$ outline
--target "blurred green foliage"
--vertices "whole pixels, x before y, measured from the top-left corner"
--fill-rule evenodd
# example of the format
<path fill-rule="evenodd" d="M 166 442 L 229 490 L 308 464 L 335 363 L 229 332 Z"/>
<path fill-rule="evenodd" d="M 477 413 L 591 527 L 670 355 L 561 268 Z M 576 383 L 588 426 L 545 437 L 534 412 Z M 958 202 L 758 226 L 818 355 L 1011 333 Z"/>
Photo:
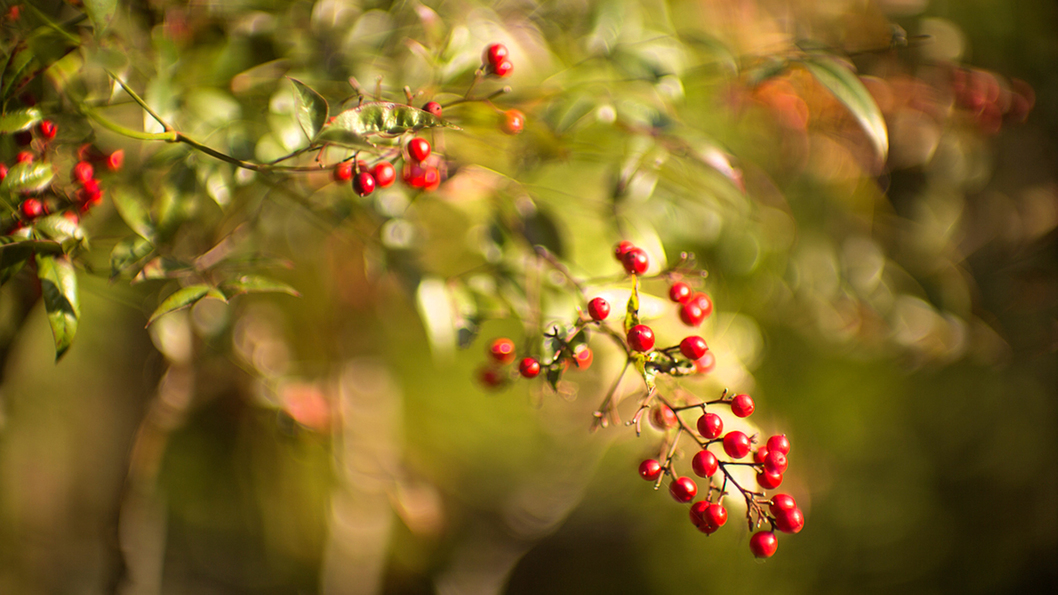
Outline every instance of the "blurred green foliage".
<path fill-rule="evenodd" d="M 4 282 L 0 293 L 0 592 L 322 593 L 544 592 L 1049 593 L 1058 581 L 1058 440 L 1056 406 L 1058 166 L 1058 10 L 1050 2 L 903 0 L 847 1 L 351 2 L 48 2 L 3 4 L 4 115 L 23 109 L 21 93 L 35 94 L 39 116 L 56 121 L 54 203 L 64 206 L 77 146 L 86 143 L 127 156 L 121 171 L 101 174 L 106 200 L 73 230 L 62 228 L 17 249 L 18 193 L 4 187 Z M 524 381 L 496 394 L 475 385 L 482 337 L 508 336 L 535 350 L 543 323 L 573 315 L 578 299 L 534 266 L 534 246 L 544 246 L 599 292 L 622 288 L 610 248 L 621 238 L 647 248 L 657 271 L 694 252 L 717 311 L 703 329 L 718 365 L 695 389 L 710 396 L 725 386 L 754 393 L 761 431 L 785 431 L 794 443 L 786 486 L 806 510 L 807 526 L 764 564 L 750 557 L 740 516 L 708 539 L 687 523 L 687 511 L 637 478 L 634 466 L 656 446 L 659 433 L 615 426 L 589 435 L 590 416 L 621 365 L 618 352 L 599 346 L 592 369 L 569 374 L 561 395 Z M 203 145 L 243 162 L 266 163 L 307 147 L 318 121 L 297 108 L 317 100 L 285 76 L 316 90 L 334 114 L 356 105 L 355 90 L 403 102 L 404 87 L 446 104 L 445 118 L 463 129 L 423 132 L 445 158 L 447 179 L 434 194 L 399 186 L 362 198 L 333 183 L 327 169 L 305 175 L 243 168 L 201 152 Z M 80 296 L 77 337 L 59 364 L 47 327 L 61 312 L 42 303 L 28 255 L 47 249 L 77 264 Z M 497 40 L 510 47 L 516 68 L 511 79 L 474 81 L 482 47 Z M 126 82 L 159 117 L 202 146 L 143 139 L 166 133 L 107 72 Z M 527 114 L 525 133 L 507 137 L 497 119 L 508 108 Z M 686 330 L 659 312 L 654 328 L 674 344 Z M 0 161 L 13 165 L 20 147 L 14 134 L 1 136 Z M 353 153 L 331 146 L 320 157 L 331 163 Z M 644 304 L 667 286 L 646 282 Z M 393 158 L 382 142 L 365 154 Z M 459 101 L 501 91 L 488 103 Z M 288 162 L 312 167 L 314 153 Z"/>

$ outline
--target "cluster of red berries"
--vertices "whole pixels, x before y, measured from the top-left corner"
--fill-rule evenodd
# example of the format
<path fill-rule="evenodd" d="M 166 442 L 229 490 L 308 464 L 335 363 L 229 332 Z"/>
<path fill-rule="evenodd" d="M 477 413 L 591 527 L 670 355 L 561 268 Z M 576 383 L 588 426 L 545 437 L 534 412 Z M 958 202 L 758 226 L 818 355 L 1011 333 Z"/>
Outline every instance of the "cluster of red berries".
<path fill-rule="evenodd" d="M 585 343 L 575 345 L 569 344 L 566 349 L 561 350 L 551 361 L 542 363 L 538 357 L 526 355 L 521 358 L 518 365 L 517 374 L 526 379 L 536 378 L 542 373 L 546 373 L 552 370 L 565 371 L 571 365 L 579 370 L 586 370 L 591 366 L 594 356 L 592 350 Z M 508 338 L 501 337 L 494 340 L 488 347 L 488 356 L 490 363 L 479 370 L 478 377 L 482 384 L 490 388 L 502 387 L 514 377 L 514 373 L 503 369 L 508 365 L 512 364 L 517 358 L 515 343 Z"/>
<path fill-rule="evenodd" d="M 370 195 L 377 188 L 385 188 L 390 186 L 396 181 L 396 170 L 393 164 L 387 161 L 380 161 L 371 169 L 365 161 L 348 160 L 337 164 L 332 173 L 334 180 L 339 183 L 347 183 L 351 181 L 354 190 L 360 196 Z M 437 167 L 428 163 L 431 153 L 431 146 L 425 139 L 417 137 L 410 140 L 405 147 L 406 154 L 402 177 L 405 183 L 412 187 L 432 192 L 440 185 L 442 176 Z"/>
<path fill-rule="evenodd" d="M 680 503 L 692 503 L 700 490 L 694 480 L 687 476 L 678 476 L 674 469 L 674 453 L 676 441 L 684 432 L 693 437 L 699 449 L 690 462 L 693 474 L 708 481 L 706 498 L 691 505 L 690 520 L 702 533 L 711 534 L 726 523 L 728 512 L 721 502 L 730 484 L 740 492 L 747 504 L 746 518 L 751 531 L 769 522 L 770 530 L 755 532 L 750 541 L 750 549 L 756 557 L 767 558 L 775 553 L 778 541 L 774 532 L 797 533 L 804 527 L 804 516 L 793 497 L 787 494 L 777 494 L 769 499 L 763 491 L 779 488 L 788 465 L 787 458 L 791 444 L 785 435 L 773 435 L 760 447 L 753 449 L 754 439 L 738 429 L 724 433 L 723 420 L 718 414 L 706 411 L 707 405 L 719 404 L 728 406 L 735 417 L 746 418 L 754 412 L 754 401 L 748 394 L 738 394 L 728 398 L 726 392 L 716 401 L 673 408 L 664 403 L 657 404 L 650 410 L 650 423 L 664 432 L 676 431 L 667 454 L 662 460 L 648 459 L 641 462 L 638 471 L 643 479 L 655 482 L 655 488 L 659 487 L 664 475 L 673 477 L 668 490 L 673 498 Z M 737 465 L 750 465 L 755 470 L 759 490 L 740 485 L 726 468 Z M 679 418 L 678 412 L 699 409 L 703 412 L 692 429 Z M 722 460 L 708 447 L 718 443 L 729 460 Z M 753 452 L 753 463 L 739 462 Z"/>
<path fill-rule="evenodd" d="M 984 70 L 956 68 L 952 72 L 952 90 L 956 104 L 969 112 L 980 130 L 987 134 L 997 134 L 1002 127 L 1004 118 L 1014 122 L 1023 122 L 1035 104 L 1035 93 L 1029 83 L 1013 78 L 1007 86 L 997 76 Z"/>
<path fill-rule="evenodd" d="M 494 43 L 487 46 L 483 52 L 482 59 L 482 66 L 485 72 L 488 74 L 502 78 L 509 77 L 513 70 L 513 64 L 509 58 L 509 50 L 502 44 L 498 43 Z"/>

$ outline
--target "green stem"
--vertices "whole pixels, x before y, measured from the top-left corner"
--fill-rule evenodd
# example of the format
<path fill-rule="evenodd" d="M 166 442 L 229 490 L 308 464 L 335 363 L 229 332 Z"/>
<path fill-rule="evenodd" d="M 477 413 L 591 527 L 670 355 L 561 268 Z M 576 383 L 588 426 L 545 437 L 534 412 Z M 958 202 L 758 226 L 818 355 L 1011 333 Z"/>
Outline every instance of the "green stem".
<path fill-rule="evenodd" d="M 124 136 L 140 140 L 175 142 L 178 140 L 178 134 L 174 131 L 170 130 L 160 133 L 152 133 L 133 130 L 120 125 L 106 118 L 100 114 L 94 109 L 82 106 L 82 112 L 103 127 L 111 131 Z"/>

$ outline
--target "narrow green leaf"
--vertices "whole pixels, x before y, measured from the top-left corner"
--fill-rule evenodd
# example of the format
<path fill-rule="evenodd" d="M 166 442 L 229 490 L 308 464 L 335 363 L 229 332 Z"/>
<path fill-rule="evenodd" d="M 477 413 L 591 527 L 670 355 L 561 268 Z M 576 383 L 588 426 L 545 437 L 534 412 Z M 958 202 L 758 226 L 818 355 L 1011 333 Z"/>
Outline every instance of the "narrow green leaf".
<path fill-rule="evenodd" d="M 296 119 L 309 140 L 313 139 L 317 136 L 329 117 L 329 107 L 326 101 L 318 92 L 296 79 L 288 77 L 295 87 L 296 109 Z"/>
<path fill-rule="evenodd" d="M 31 163 L 18 163 L 12 166 L 7 175 L 0 184 L 0 191 L 11 193 L 37 193 L 49 187 L 55 175 L 50 164 L 42 162 L 33 162 Z"/>
<path fill-rule="evenodd" d="M 871 95 L 850 67 L 845 63 L 831 57 L 821 55 L 807 57 L 801 61 L 805 68 L 844 105 L 850 110 L 871 141 L 882 162 L 887 159 L 888 147 L 887 129 L 881 111 Z"/>
<path fill-rule="evenodd" d="M 63 254 L 63 248 L 61 244 L 57 242 L 44 240 L 27 240 L 10 243 L 0 245 L 0 268 L 5 268 L 24 261 L 37 254 L 50 255 L 58 255 Z"/>
<path fill-rule="evenodd" d="M 119 187 L 112 194 L 114 204 L 120 215 L 130 229 L 147 241 L 154 241 L 155 235 L 155 228 L 147 208 L 130 192 L 126 189 Z"/>
<path fill-rule="evenodd" d="M 632 357 L 633 357 L 635 367 L 642 377 L 649 391 L 655 390 L 655 379 L 657 372 L 653 367 L 647 367 L 647 355 L 640 353 L 634 353 Z"/>
<path fill-rule="evenodd" d="M 166 257 L 158 257 L 148 262 L 136 275 L 130 283 L 134 284 L 148 280 L 169 279 L 185 276 L 193 268 L 189 264 Z"/>
<path fill-rule="evenodd" d="M 365 137 L 376 135 L 396 136 L 409 132 L 414 132 L 424 128 L 445 127 L 458 129 L 459 128 L 442 120 L 430 113 L 411 106 L 386 102 L 370 102 L 355 108 L 341 112 L 323 126 L 315 141 L 325 141 L 342 144 L 359 145 L 369 144 Z"/>
<path fill-rule="evenodd" d="M 255 275 L 244 275 L 235 280 L 225 281 L 220 286 L 220 290 L 228 300 L 235 296 L 248 293 L 285 293 L 296 297 L 301 296 L 294 288 L 287 284 L 276 280 L 261 276 Z"/>
<path fill-rule="evenodd" d="M 42 120 L 42 114 L 39 108 L 33 107 L 10 111 L 0 116 L 0 134 L 8 134 L 30 129 Z"/>
<path fill-rule="evenodd" d="M 93 24 L 97 36 L 106 30 L 114 14 L 116 5 L 116 0 L 84 0 L 84 7 L 89 17 Z"/>
<path fill-rule="evenodd" d="M 225 299 L 223 295 L 217 290 L 205 284 L 197 284 L 182 288 L 167 297 L 152 314 L 147 324 L 149 326 L 162 315 L 187 307 L 191 306 L 206 297 L 215 297 L 219 299 Z"/>
<path fill-rule="evenodd" d="M 627 303 L 627 311 L 624 323 L 626 334 L 633 327 L 640 323 L 639 314 L 639 285 L 638 276 L 633 276 L 633 288 Z"/>
<path fill-rule="evenodd" d="M 78 289 L 76 275 L 73 265 L 67 258 L 37 255 L 36 259 L 43 300 L 54 338 L 57 362 L 67 351 L 76 335 L 80 313 Z"/>
<path fill-rule="evenodd" d="M 84 231 L 79 224 L 74 222 L 59 214 L 54 214 L 42 218 L 34 222 L 33 227 L 38 231 L 47 237 L 60 243 L 70 239 L 81 241 L 85 238 Z"/>
<path fill-rule="evenodd" d="M 113 279 L 124 273 L 153 252 L 154 246 L 148 241 L 138 235 L 131 235 L 118 243 L 113 249 L 110 256 L 111 278 Z"/>

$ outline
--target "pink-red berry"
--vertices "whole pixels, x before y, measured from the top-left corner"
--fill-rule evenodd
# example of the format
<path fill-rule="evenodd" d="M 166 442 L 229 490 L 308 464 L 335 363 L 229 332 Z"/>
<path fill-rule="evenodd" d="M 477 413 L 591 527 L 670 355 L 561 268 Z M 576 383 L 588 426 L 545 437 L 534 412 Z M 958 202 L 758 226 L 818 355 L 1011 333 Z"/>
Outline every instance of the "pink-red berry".
<path fill-rule="evenodd" d="M 591 300 L 588 304 L 588 312 L 592 320 L 599 322 L 606 319 L 610 313 L 610 305 L 604 298 L 596 297 Z"/>
<path fill-rule="evenodd" d="M 768 451 L 766 447 L 760 447 L 753 452 L 753 458 L 755 463 L 759 465 L 763 465 L 765 461 Z"/>
<path fill-rule="evenodd" d="M 697 428 L 700 434 L 705 438 L 710 439 L 714 439 L 720 436 L 723 431 L 723 422 L 719 415 L 712 413 L 707 413 L 698 418 L 697 424 Z"/>
<path fill-rule="evenodd" d="M 585 370 L 589 368 L 593 361 L 593 352 L 587 345 L 582 345 L 573 353 L 573 362 L 577 369 L 581 370 Z"/>
<path fill-rule="evenodd" d="M 682 340 L 679 346 L 681 354 L 685 357 L 691 360 L 696 360 L 702 357 L 708 349 L 708 347 L 704 339 L 699 336 L 693 335 L 687 337 Z"/>
<path fill-rule="evenodd" d="M 20 151 L 16 156 L 16 163 L 32 163 L 35 158 L 32 152 L 26 151 Z"/>
<path fill-rule="evenodd" d="M 509 53 L 507 48 L 502 43 L 494 43 L 487 46 L 483 52 L 482 59 L 482 63 L 489 66 L 494 66 L 508 57 Z"/>
<path fill-rule="evenodd" d="M 757 483 L 764 489 L 774 489 L 781 485 L 783 478 L 782 473 L 775 474 L 765 471 L 757 473 L 756 478 Z"/>
<path fill-rule="evenodd" d="M 669 292 L 669 297 L 671 301 L 682 304 L 689 300 L 693 296 L 693 291 L 687 283 L 677 281 L 671 286 Z"/>
<path fill-rule="evenodd" d="M 1 163 L 0 164 L 0 181 L 3 181 L 6 177 L 8 173 L 8 169 L 6 165 Z"/>
<path fill-rule="evenodd" d="M 520 110 L 514 109 L 504 111 L 501 127 L 506 134 L 513 135 L 519 134 L 523 131 L 525 124 L 525 116 Z"/>
<path fill-rule="evenodd" d="M 618 261 L 623 263 L 623 260 L 626 253 L 636 247 L 629 241 L 625 240 L 620 242 L 614 246 L 613 252 L 615 257 Z"/>
<path fill-rule="evenodd" d="M 769 438 L 767 442 L 767 447 L 769 451 L 774 451 L 779 452 L 785 455 L 789 453 L 791 446 L 789 441 L 785 434 L 774 435 Z"/>
<path fill-rule="evenodd" d="M 723 446 L 726 453 L 731 457 L 735 459 L 739 459 L 744 457 L 750 452 L 751 446 L 750 438 L 744 433 L 737 430 L 726 433 L 723 439 Z"/>
<path fill-rule="evenodd" d="M 649 351 L 654 347 L 655 341 L 654 333 L 650 327 L 640 324 L 632 327 L 627 334 L 627 341 L 629 345 L 634 351 L 643 352 Z"/>
<path fill-rule="evenodd" d="M 622 261 L 623 266 L 627 273 L 631 274 L 642 275 L 647 271 L 649 264 L 649 260 L 645 251 L 637 247 L 633 247 L 623 254 Z"/>
<path fill-rule="evenodd" d="M 773 496 L 771 501 L 770 508 L 773 515 L 778 515 L 778 512 L 797 508 L 796 502 L 794 498 L 788 494 L 780 493 Z"/>
<path fill-rule="evenodd" d="M 442 106 L 438 102 L 434 101 L 430 101 L 425 104 L 422 109 L 440 119 L 442 115 Z"/>
<path fill-rule="evenodd" d="M 785 509 L 775 512 L 775 527 L 780 531 L 786 533 L 799 533 L 804 526 L 805 522 L 803 514 L 800 509 L 795 507 L 790 509 Z"/>
<path fill-rule="evenodd" d="M 428 141 L 422 138 L 417 137 L 410 140 L 407 146 L 408 153 L 412 160 L 420 163 L 426 160 L 431 155 L 431 147 Z"/>
<path fill-rule="evenodd" d="M 654 481 L 662 474 L 662 467 L 658 461 L 654 459 L 648 459 L 641 462 L 638 469 L 639 475 L 645 480 Z"/>
<path fill-rule="evenodd" d="M 332 174 L 334 181 L 341 183 L 349 182 L 353 178 L 354 170 L 354 164 L 350 161 L 344 161 L 335 165 Z"/>
<path fill-rule="evenodd" d="M 747 394 L 739 394 L 734 396 L 731 402 L 731 409 L 733 414 L 738 417 L 743 418 L 747 417 L 753 413 L 754 409 L 754 403 L 752 398 Z"/>
<path fill-rule="evenodd" d="M 375 189 L 376 185 L 376 180 L 371 174 L 365 171 L 363 171 L 356 175 L 353 180 L 353 190 L 360 196 L 365 196 L 372 193 Z"/>
<path fill-rule="evenodd" d="M 705 318 L 705 316 L 700 306 L 691 299 L 681 305 L 679 312 L 680 319 L 686 325 L 694 327 L 699 326 Z"/>
<path fill-rule="evenodd" d="M 489 72 L 500 78 L 508 77 L 513 71 L 513 64 L 509 59 L 504 59 L 489 68 Z"/>
<path fill-rule="evenodd" d="M 85 161 L 80 161 L 73 167 L 73 176 L 76 181 L 83 184 L 89 180 L 93 179 L 94 171 L 92 165 Z"/>
<path fill-rule="evenodd" d="M 396 171 L 393 165 L 385 160 L 375 165 L 372 172 L 378 187 L 385 188 L 393 184 L 396 178 Z"/>
<path fill-rule="evenodd" d="M 114 172 L 118 171 L 122 168 L 124 161 L 124 151 L 120 148 L 109 155 L 106 160 L 106 165 L 108 170 Z"/>
<path fill-rule="evenodd" d="M 532 357 L 527 357 L 522 359 L 519 365 L 519 371 L 522 376 L 529 379 L 534 378 L 540 374 L 541 367 L 538 361 Z"/>
<path fill-rule="evenodd" d="M 773 450 L 768 450 L 763 464 L 766 472 L 774 474 L 781 474 L 785 472 L 788 466 L 788 463 L 786 455 L 779 451 Z"/>
<path fill-rule="evenodd" d="M 677 427 L 679 421 L 676 413 L 671 408 L 664 404 L 660 404 L 653 407 L 650 412 L 650 421 L 652 426 L 659 430 L 668 430 Z"/>
<path fill-rule="evenodd" d="M 506 379 L 505 375 L 500 370 L 489 367 L 484 367 L 478 370 L 478 379 L 486 388 L 497 388 L 501 386 L 505 383 Z"/>
<path fill-rule="evenodd" d="M 769 558 L 776 552 L 778 541 L 774 533 L 770 531 L 762 531 L 756 533 L 751 536 L 749 545 L 751 550 L 755 557 L 760 558 Z"/>
<path fill-rule="evenodd" d="M 691 464 L 693 472 L 698 476 L 703 478 L 710 477 L 715 474 L 719 466 L 719 462 L 716 456 L 706 448 L 696 453 L 692 459 Z"/>
<path fill-rule="evenodd" d="M 694 503 L 691 505 L 689 513 L 690 519 L 692 523 L 695 527 L 701 528 L 704 520 L 704 514 L 711 504 L 707 501 L 703 500 Z"/>
<path fill-rule="evenodd" d="M 28 219 L 34 219 L 44 214 L 45 210 L 44 205 L 39 199 L 29 198 L 22 202 L 20 207 L 23 215 Z"/>
<path fill-rule="evenodd" d="M 682 476 L 674 480 L 670 485 L 670 493 L 675 500 L 682 503 L 687 503 L 692 501 L 697 493 L 697 486 L 693 480 L 688 477 Z"/>
<path fill-rule="evenodd" d="M 717 528 L 722 527 L 726 522 L 728 518 L 728 514 L 725 507 L 718 503 L 713 503 L 704 511 L 703 518 L 703 522 L 711 525 Z"/>
<path fill-rule="evenodd" d="M 706 352 L 702 357 L 694 361 L 695 371 L 699 374 L 703 374 L 711 372 L 715 367 L 716 363 L 715 356 L 710 352 Z"/>
<path fill-rule="evenodd" d="M 701 310 L 703 319 L 711 315 L 713 309 L 713 305 L 711 300 L 705 293 L 699 292 L 694 294 L 689 301 L 695 303 Z"/>
<path fill-rule="evenodd" d="M 42 120 L 39 125 L 39 129 L 42 137 L 46 140 L 51 141 L 56 135 L 57 131 L 57 127 L 55 123 L 49 120 Z"/>
<path fill-rule="evenodd" d="M 489 355 L 497 362 L 504 365 L 513 362 L 515 355 L 515 344 L 509 338 L 498 338 L 492 342 L 489 348 Z"/>

